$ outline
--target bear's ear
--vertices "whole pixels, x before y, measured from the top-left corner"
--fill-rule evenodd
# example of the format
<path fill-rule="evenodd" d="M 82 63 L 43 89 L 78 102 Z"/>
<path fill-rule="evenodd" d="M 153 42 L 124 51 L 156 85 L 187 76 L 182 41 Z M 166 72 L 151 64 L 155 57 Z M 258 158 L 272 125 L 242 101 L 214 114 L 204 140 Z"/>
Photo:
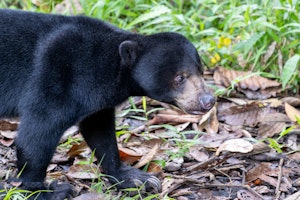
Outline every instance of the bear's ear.
<path fill-rule="evenodd" d="M 121 59 L 121 65 L 124 66 L 131 66 L 135 61 L 137 57 L 137 48 L 138 46 L 137 42 L 132 41 L 128 40 L 125 40 L 127 41 L 123 41 L 119 46 L 119 52 Z"/>

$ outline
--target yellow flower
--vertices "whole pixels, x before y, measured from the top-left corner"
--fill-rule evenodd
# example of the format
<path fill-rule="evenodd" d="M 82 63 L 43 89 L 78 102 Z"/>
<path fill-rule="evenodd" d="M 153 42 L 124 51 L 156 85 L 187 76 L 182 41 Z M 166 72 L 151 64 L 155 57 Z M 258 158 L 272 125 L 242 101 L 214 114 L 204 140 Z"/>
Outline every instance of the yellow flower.
<path fill-rule="evenodd" d="M 231 39 L 223 36 L 222 35 L 219 39 L 217 46 L 218 48 L 222 48 L 224 46 L 228 47 L 231 43 Z"/>
<path fill-rule="evenodd" d="M 223 43 L 227 48 L 231 43 L 231 39 L 229 38 L 224 38 Z"/>
<path fill-rule="evenodd" d="M 213 56 L 215 57 L 217 61 L 220 61 L 221 59 L 220 55 L 217 53 Z"/>
<path fill-rule="evenodd" d="M 218 63 L 221 59 L 220 55 L 217 53 L 215 53 L 213 57 L 211 59 L 211 63 L 214 64 Z"/>
<path fill-rule="evenodd" d="M 221 47 L 223 46 L 221 42 L 218 42 L 217 47 L 217 48 L 221 49 L 219 48 L 223 48 Z"/>
<path fill-rule="evenodd" d="M 214 64 L 218 63 L 217 62 L 216 58 L 212 57 L 211 59 L 211 63 Z"/>

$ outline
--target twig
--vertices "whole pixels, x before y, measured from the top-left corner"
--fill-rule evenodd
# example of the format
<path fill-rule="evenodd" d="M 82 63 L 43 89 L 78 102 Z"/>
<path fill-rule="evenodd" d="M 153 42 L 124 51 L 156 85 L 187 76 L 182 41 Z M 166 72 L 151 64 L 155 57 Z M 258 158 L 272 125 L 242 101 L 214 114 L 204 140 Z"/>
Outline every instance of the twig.
<path fill-rule="evenodd" d="M 233 164 L 229 166 L 217 167 L 219 168 L 215 167 L 214 169 L 220 172 L 221 174 L 221 171 L 228 171 L 234 169 L 240 169 L 244 167 L 244 165 L 237 163 L 238 164 Z"/>
<path fill-rule="evenodd" d="M 163 198 L 166 194 L 169 194 L 181 186 L 185 181 L 182 179 L 180 180 L 176 180 L 176 182 L 173 182 L 175 183 L 171 185 L 168 189 L 164 191 L 160 194 L 162 200 Z"/>
<path fill-rule="evenodd" d="M 250 192 L 257 197 L 262 200 L 263 200 L 267 199 L 265 198 L 258 193 L 249 186 L 247 185 L 234 185 L 218 184 L 207 184 L 203 185 L 199 185 L 199 186 L 201 189 L 214 188 L 216 187 L 221 188 L 239 188 L 246 189 Z"/>
<path fill-rule="evenodd" d="M 144 125 L 142 125 L 130 131 L 132 134 L 138 134 L 142 132 L 146 129 L 146 126 Z"/>
<path fill-rule="evenodd" d="M 280 188 L 282 177 L 282 172 L 283 174 L 282 168 L 284 160 L 285 159 L 281 158 L 279 164 L 279 170 L 278 179 L 275 192 L 275 200 L 278 200 L 280 196 L 281 190 L 280 192 Z"/>
<path fill-rule="evenodd" d="M 245 168 L 244 167 L 240 169 L 242 169 L 242 185 L 244 185 L 246 181 L 246 174 L 245 176 L 246 172 L 245 174 Z"/>
<path fill-rule="evenodd" d="M 207 160 L 203 162 L 199 163 L 196 164 L 186 168 L 187 172 L 189 172 L 191 173 L 195 171 L 203 170 L 209 168 L 213 168 L 211 167 L 216 166 L 220 164 L 221 163 L 222 163 L 229 158 L 233 156 L 233 155 L 228 154 L 230 155 L 218 156 L 213 156 Z"/>
<path fill-rule="evenodd" d="M 168 189 L 168 192 L 173 191 L 183 184 L 187 184 L 187 182 L 193 183 L 199 187 L 200 189 L 215 188 L 240 188 L 248 190 L 251 193 L 259 199 L 261 200 L 265 200 L 266 199 L 254 190 L 248 185 L 244 185 L 228 184 L 203 184 L 203 181 L 199 181 L 200 178 L 198 176 L 197 179 L 196 179 L 185 176 L 175 175 L 169 174 L 169 176 L 180 180 L 178 180 L 176 185 Z M 210 176 L 210 173 L 206 172 L 204 173 L 200 173 L 202 174 L 201 177 Z M 164 194 L 166 194 L 165 191 Z"/>
<path fill-rule="evenodd" d="M 181 115 L 175 114 L 177 115 L 163 114 L 156 114 L 152 119 L 147 122 L 148 125 L 160 124 L 169 123 L 186 123 L 184 122 L 198 123 L 200 120 L 200 116 L 196 115 Z"/>

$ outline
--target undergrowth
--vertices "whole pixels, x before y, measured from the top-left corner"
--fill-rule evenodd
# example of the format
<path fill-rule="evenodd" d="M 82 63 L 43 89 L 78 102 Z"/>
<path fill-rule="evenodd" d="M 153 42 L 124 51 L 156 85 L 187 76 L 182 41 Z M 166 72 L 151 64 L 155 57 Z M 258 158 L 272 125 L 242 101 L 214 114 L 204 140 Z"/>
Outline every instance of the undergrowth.
<path fill-rule="evenodd" d="M 74 5 L 72 13 L 81 13 L 107 21 L 123 29 L 138 32 L 144 34 L 150 34 L 165 31 L 173 31 L 180 32 L 191 40 L 198 49 L 205 64 L 210 68 L 217 66 L 223 66 L 243 70 L 248 70 L 266 72 L 281 81 L 284 89 L 288 86 L 294 94 L 300 92 L 298 87 L 300 80 L 298 73 L 298 69 L 300 57 L 300 1 L 294 0 L 249 0 L 245 1 L 229 0 L 193 0 L 189 1 L 179 0 L 164 0 L 160 1 L 148 0 L 131 0 L 127 1 L 119 0 L 114 1 L 106 0 L 80 0 L 82 7 L 82 11 L 78 11 Z M 39 0 L 33 1 L 4 0 L 0 2 L 0 7 L 4 7 L 21 8 L 25 10 L 56 13 L 55 7 L 60 1 Z"/>

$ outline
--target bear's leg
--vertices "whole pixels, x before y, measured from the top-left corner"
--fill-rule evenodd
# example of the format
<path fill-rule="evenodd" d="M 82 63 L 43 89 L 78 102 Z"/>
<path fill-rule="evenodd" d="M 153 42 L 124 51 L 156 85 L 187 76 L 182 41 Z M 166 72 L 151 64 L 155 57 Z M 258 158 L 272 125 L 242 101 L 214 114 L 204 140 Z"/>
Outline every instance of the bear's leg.
<path fill-rule="evenodd" d="M 115 133 L 115 117 L 114 108 L 105 109 L 91 115 L 83 120 L 80 124 L 80 130 L 86 141 L 92 150 L 96 149 L 95 150 L 96 156 L 100 163 L 105 173 L 115 178 L 108 177 L 112 183 L 118 183 L 116 187 L 123 188 L 135 188 L 145 183 L 146 191 L 160 192 L 161 188 L 161 184 L 158 178 L 140 170 L 122 164 L 120 160 L 119 155 Z"/>
<path fill-rule="evenodd" d="M 17 165 L 20 175 L 20 180 L 22 183 L 21 187 L 28 190 L 32 191 L 41 190 L 54 190 L 51 192 L 43 192 L 38 195 L 38 199 L 63 199 L 68 197 L 71 192 L 71 186 L 68 184 L 57 185 L 56 183 L 52 184 L 48 187 L 45 186 L 43 182 L 46 175 L 46 170 L 61 136 L 64 130 L 63 126 L 60 126 L 50 119 L 52 117 L 44 117 L 44 119 L 40 119 L 35 118 L 33 114 L 29 115 L 26 115 L 21 118 L 21 122 L 19 128 L 18 135 L 16 139 L 17 155 L 18 160 Z"/>

